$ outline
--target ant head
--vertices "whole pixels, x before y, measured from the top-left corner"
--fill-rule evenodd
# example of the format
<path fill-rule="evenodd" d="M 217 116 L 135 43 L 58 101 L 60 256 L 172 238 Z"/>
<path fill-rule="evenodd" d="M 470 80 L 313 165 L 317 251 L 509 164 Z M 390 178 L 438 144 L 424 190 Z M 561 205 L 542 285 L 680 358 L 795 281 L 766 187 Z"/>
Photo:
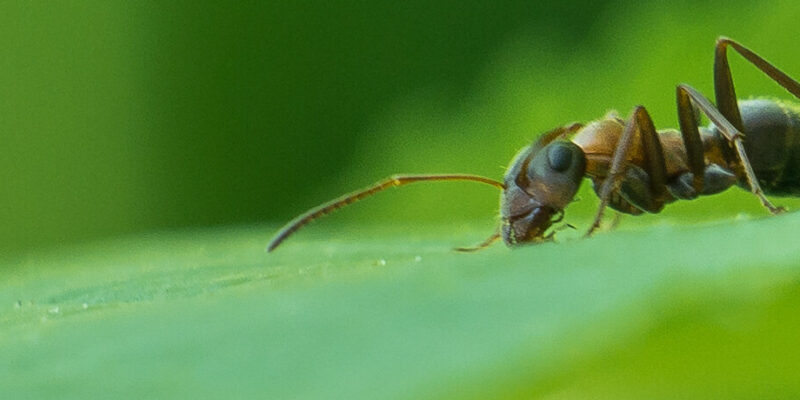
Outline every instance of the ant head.
<path fill-rule="evenodd" d="M 500 234 L 496 233 L 476 247 L 456 249 L 460 251 L 474 251 L 488 246 L 501 235 L 507 245 L 546 240 L 552 238 L 553 234 L 545 235 L 545 231 L 563 216 L 563 210 L 575 195 L 586 168 L 586 158 L 581 148 L 571 142 L 553 140 L 582 128 L 582 124 L 574 124 L 567 127 L 559 128 L 544 135 L 536 142 L 518 154 L 512 163 L 503 183 L 482 176 L 463 174 L 394 175 L 365 188 L 337 198 L 311 209 L 292 220 L 277 233 L 267 247 L 267 251 L 272 251 L 296 231 L 313 221 L 343 207 L 392 187 L 427 181 L 471 181 L 491 185 L 503 191 L 501 198 L 501 213 L 503 224 Z"/>
<path fill-rule="evenodd" d="M 586 169 L 586 158 L 582 148 L 571 142 L 557 139 L 552 135 L 545 135 L 536 142 L 522 151 L 516 156 L 504 178 L 504 189 L 501 198 L 502 237 L 506 244 L 510 246 L 527 243 L 541 242 L 552 238 L 553 233 L 545 234 L 549 227 L 563 218 L 565 208 L 574 198 Z"/>

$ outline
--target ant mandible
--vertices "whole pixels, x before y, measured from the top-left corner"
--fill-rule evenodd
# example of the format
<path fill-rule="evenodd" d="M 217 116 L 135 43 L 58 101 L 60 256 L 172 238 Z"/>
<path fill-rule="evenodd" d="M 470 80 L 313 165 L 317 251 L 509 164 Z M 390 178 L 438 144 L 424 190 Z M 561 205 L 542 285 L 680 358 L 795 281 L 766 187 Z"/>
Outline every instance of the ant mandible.
<path fill-rule="evenodd" d="M 606 206 L 626 214 L 659 213 L 667 203 L 719 193 L 736 184 L 751 191 L 771 214 L 783 212 L 784 208 L 774 206 L 764 195 L 800 195 L 800 105 L 772 99 L 756 99 L 737 101 L 726 52 L 730 47 L 796 97 L 800 99 L 800 84 L 755 53 L 729 38 L 720 37 L 715 46 L 714 81 L 716 106 L 689 85 L 681 84 L 676 87 L 677 104 L 680 130 L 656 130 L 645 107 L 637 105 L 626 122 L 613 113 L 587 124 L 575 123 L 547 132 L 515 157 L 501 182 L 481 176 L 460 174 L 395 175 L 364 189 L 343 196 L 310 210 L 294 219 L 278 232 L 266 250 L 272 251 L 293 233 L 308 223 L 333 211 L 388 188 L 426 181 L 473 181 L 492 185 L 502 190 L 500 212 L 501 224 L 497 232 L 476 247 L 456 249 L 466 251 L 483 248 L 500 238 L 509 246 L 553 240 L 555 230 L 547 231 L 564 217 L 564 210 L 573 199 L 583 178 L 589 177 L 601 202 L 586 236 L 590 236 L 599 226 Z M 701 128 L 698 111 L 707 116 L 712 125 Z"/>

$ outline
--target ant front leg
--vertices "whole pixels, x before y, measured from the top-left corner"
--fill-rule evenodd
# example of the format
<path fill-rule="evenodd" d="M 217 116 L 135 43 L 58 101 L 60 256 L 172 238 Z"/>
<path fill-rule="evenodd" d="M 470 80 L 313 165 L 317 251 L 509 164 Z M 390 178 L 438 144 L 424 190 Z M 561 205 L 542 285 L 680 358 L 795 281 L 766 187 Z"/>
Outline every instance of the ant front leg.
<path fill-rule="evenodd" d="M 643 106 L 637 106 L 625 126 L 623 133 L 616 146 L 610 167 L 609 173 L 603 183 L 599 193 L 601 202 L 593 222 L 585 236 L 589 236 L 599 227 L 605 209 L 608 205 L 613 193 L 621 191 L 626 180 L 630 185 L 627 193 L 636 195 L 637 199 L 627 198 L 645 211 L 653 213 L 659 212 L 670 197 L 666 185 L 666 166 L 661 143 L 651 118 Z M 639 144 L 644 156 L 644 164 L 643 168 L 627 165 L 634 149 L 634 142 Z"/>
<path fill-rule="evenodd" d="M 569 135 L 573 134 L 585 126 L 583 123 L 576 122 L 566 125 L 557 127 L 541 135 L 534 144 L 534 150 L 531 151 L 535 154 L 539 150 L 555 140 L 562 139 Z"/>

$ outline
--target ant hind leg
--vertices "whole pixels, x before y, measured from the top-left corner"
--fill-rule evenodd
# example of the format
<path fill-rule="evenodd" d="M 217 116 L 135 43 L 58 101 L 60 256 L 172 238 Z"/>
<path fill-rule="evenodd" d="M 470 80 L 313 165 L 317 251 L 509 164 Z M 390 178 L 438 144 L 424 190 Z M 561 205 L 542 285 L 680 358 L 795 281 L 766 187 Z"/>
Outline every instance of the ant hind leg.
<path fill-rule="evenodd" d="M 680 84 L 677 88 L 680 109 L 681 104 L 686 104 L 691 100 L 712 122 L 723 135 L 733 144 L 745 173 L 745 177 L 752 193 L 761 201 L 762 205 L 766 208 L 773 214 L 777 214 L 786 210 L 782 207 L 776 207 L 766 198 L 758 182 L 751 164 L 745 151 L 742 138 L 743 134 L 726 117 L 722 115 L 720 110 L 713 106 L 708 99 L 691 87 L 685 84 Z"/>
<path fill-rule="evenodd" d="M 718 110 L 729 122 L 741 132 L 743 131 L 743 124 L 738 105 L 727 56 L 727 48 L 731 47 L 747 60 L 800 100 L 800 83 L 793 79 L 757 54 L 735 41 L 725 37 L 720 37 L 715 48 L 714 75 L 715 96 Z"/>

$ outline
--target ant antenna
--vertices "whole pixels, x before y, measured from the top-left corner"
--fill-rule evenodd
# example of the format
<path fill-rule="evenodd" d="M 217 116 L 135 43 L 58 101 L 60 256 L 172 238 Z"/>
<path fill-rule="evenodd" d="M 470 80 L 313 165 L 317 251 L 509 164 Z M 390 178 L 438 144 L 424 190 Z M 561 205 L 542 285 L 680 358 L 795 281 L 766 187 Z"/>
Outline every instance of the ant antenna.
<path fill-rule="evenodd" d="M 474 252 L 485 249 L 491 245 L 501 237 L 500 232 L 496 232 L 482 242 L 476 245 L 469 247 L 457 247 L 452 250 L 459 252 L 467 253 Z"/>
<path fill-rule="evenodd" d="M 402 186 L 412 183 L 426 181 L 473 181 L 488 184 L 503 190 L 505 188 L 504 184 L 495 180 L 477 175 L 463 174 L 423 174 L 421 175 L 395 175 L 361 190 L 347 194 L 316 207 L 295 218 L 280 230 L 268 245 L 267 252 L 271 252 L 292 234 L 310 222 L 345 206 L 389 188 Z"/>

